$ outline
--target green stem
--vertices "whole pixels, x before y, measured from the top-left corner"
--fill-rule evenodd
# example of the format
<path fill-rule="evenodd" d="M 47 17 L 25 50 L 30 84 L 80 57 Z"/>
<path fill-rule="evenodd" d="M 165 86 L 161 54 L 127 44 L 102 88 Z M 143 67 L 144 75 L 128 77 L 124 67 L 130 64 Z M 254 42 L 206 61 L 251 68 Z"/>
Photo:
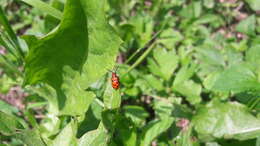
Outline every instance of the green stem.
<path fill-rule="evenodd" d="M 158 36 L 161 32 L 161 30 L 157 32 L 152 38 L 152 39 L 147 42 L 144 46 L 144 47 L 138 49 L 129 57 L 125 63 L 126 64 L 128 64 L 140 51 L 146 48 L 150 45 L 152 44 L 150 43 L 154 43 L 153 42 Z"/>
<path fill-rule="evenodd" d="M 143 56 L 140 56 L 134 64 L 132 64 L 125 74 L 126 75 L 128 73 L 141 63 L 150 52 L 154 46 L 155 44 L 155 42 L 153 42 L 152 45 L 150 45 L 148 49 L 141 55 Z"/>

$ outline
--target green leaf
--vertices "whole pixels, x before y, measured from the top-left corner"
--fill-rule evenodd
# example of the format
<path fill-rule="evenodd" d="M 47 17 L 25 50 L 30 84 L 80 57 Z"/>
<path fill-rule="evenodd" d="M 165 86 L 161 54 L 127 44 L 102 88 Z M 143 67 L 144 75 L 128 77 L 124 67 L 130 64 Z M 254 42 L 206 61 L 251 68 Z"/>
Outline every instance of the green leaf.
<path fill-rule="evenodd" d="M 260 45 L 253 45 L 253 46 L 249 48 L 246 52 L 246 59 L 249 63 L 250 61 L 250 64 L 254 65 L 257 69 L 259 69 L 260 63 Z"/>
<path fill-rule="evenodd" d="M 236 26 L 236 30 L 239 32 L 246 34 L 250 36 L 254 36 L 255 35 L 256 21 L 255 15 L 252 15 L 250 16 L 244 20 L 243 20 Z"/>
<path fill-rule="evenodd" d="M 37 94 L 42 97 L 46 99 L 48 102 L 48 111 L 53 114 L 56 115 L 58 115 L 59 111 L 58 100 L 57 95 L 55 89 L 48 85 L 48 84 L 44 84 L 40 87 L 36 87 L 30 86 L 32 87 L 27 87 L 28 90 L 33 91 L 33 93 Z"/>
<path fill-rule="evenodd" d="M 56 18 L 51 15 L 47 15 L 45 18 L 44 22 L 45 30 L 48 32 L 55 28 L 60 22 L 60 20 Z M 57 9 L 61 11 L 63 11 L 64 7 L 64 3 L 59 0 L 51 0 L 51 5 L 52 7 Z"/>
<path fill-rule="evenodd" d="M 74 144 L 75 144 L 76 140 L 77 124 L 76 122 L 72 120 L 67 126 L 66 124 L 66 127 L 62 129 L 62 130 L 52 142 L 52 145 L 55 146 L 70 146 Z"/>
<path fill-rule="evenodd" d="M 187 100 L 192 104 L 198 104 L 201 100 L 200 93 L 201 95 L 202 88 L 200 84 L 198 84 L 191 80 L 189 80 L 175 85 L 173 85 L 172 89 L 174 89 L 172 90 L 181 94 L 186 97 Z"/>
<path fill-rule="evenodd" d="M 119 145 L 130 146 L 136 146 L 137 144 L 137 130 L 135 126 L 133 125 L 132 121 L 128 119 L 122 115 L 120 115 L 116 120 L 115 130 L 115 134 L 119 135 L 118 136 L 114 136 L 113 138 L 115 142 Z"/>
<path fill-rule="evenodd" d="M 215 71 L 217 72 L 212 72 L 208 74 L 206 78 L 204 79 L 203 84 L 203 85 L 206 89 L 211 90 L 215 83 L 220 73 L 220 72 Z"/>
<path fill-rule="evenodd" d="M 258 0 L 245 0 L 254 11 L 259 11 L 260 9 L 260 1 Z"/>
<path fill-rule="evenodd" d="M 183 38 L 183 37 L 181 33 L 177 31 L 175 31 L 171 28 L 170 28 L 163 30 L 161 34 L 160 35 L 160 39 L 159 37 L 158 43 L 161 43 L 169 49 L 173 49 L 179 41 L 180 42 Z"/>
<path fill-rule="evenodd" d="M 215 4 L 214 0 L 203 0 L 203 3 L 205 7 L 209 8 L 213 8 Z"/>
<path fill-rule="evenodd" d="M 115 62 L 118 52 L 119 47 L 122 41 L 113 29 L 108 23 L 106 19 L 106 14 L 104 10 L 105 0 L 98 0 L 100 1 L 92 0 L 81 0 L 82 5 L 84 9 L 85 14 L 88 18 L 89 45 L 89 49 L 88 58 L 86 63 L 83 68 L 83 78 L 84 80 L 82 86 L 86 88 L 92 83 L 93 83 L 106 74 L 109 68 L 111 71 L 115 64 Z"/>
<path fill-rule="evenodd" d="M 190 78 L 192 77 L 195 72 L 197 68 L 197 65 L 195 64 L 189 64 L 187 65 L 181 67 L 181 68 L 176 75 L 176 77 L 173 83 L 173 86 L 179 84 L 180 84 L 185 81 L 186 81 Z"/>
<path fill-rule="evenodd" d="M 116 109 L 120 107 L 121 103 L 121 97 L 119 88 L 118 90 L 113 89 L 110 82 L 108 82 L 107 85 L 107 87 L 103 96 L 103 100 L 104 102 L 105 108 L 110 109 Z"/>
<path fill-rule="evenodd" d="M 145 75 L 144 77 L 145 81 L 149 84 L 151 88 L 158 90 L 156 91 L 160 91 L 164 90 L 163 81 L 161 79 L 157 78 L 154 76 L 150 74 L 149 75 Z"/>
<path fill-rule="evenodd" d="M 148 124 L 145 128 L 144 126 L 144 132 L 143 130 L 140 146 L 149 146 L 153 140 L 157 137 L 162 133 L 166 131 L 172 124 L 174 120 L 174 119 L 170 117 L 166 118 L 166 117 L 163 119 L 159 120 L 155 120 L 149 123 Z"/>
<path fill-rule="evenodd" d="M 90 105 L 94 99 L 95 98 L 95 94 L 94 93 L 89 91 L 85 91 L 79 84 L 81 80 L 80 74 L 79 73 L 74 71 L 70 68 L 65 68 L 67 67 L 63 68 L 68 70 L 64 72 L 67 74 L 63 75 L 63 77 L 64 81 L 61 87 L 62 90 L 66 97 L 64 96 L 59 103 L 62 103 L 62 107 L 60 111 L 60 114 L 65 115 L 83 115 L 88 109 Z M 73 77 L 77 77 L 75 78 L 73 80 Z M 65 101 L 63 100 L 66 99 Z M 76 104 L 76 108 L 75 106 Z"/>
<path fill-rule="evenodd" d="M 154 59 L 149 58 L 148 61 L 149 65 L 148 66 L 149 70 L 154 74 L 160 77 L 161 77 L 166 80 L 169 80 L 173 73 L 176 68 L 177 68 L 178 64 L 178 57 L 175 52 L 175 50 L 172 50 L 168 51 L 165 49 L 161 49 L 157 48 L 153 51 L 153 55 Z"/>
<path fill-rule="evenodd" d="M 198 55 L 197 53 L 199 60 L 200 58 L 201 62 L 216 66 L 223 67 L 225 66 L 225 62 L 224 57 L 221 53 L 220 50 L 213 48 L 215 46 L 209 45 L 204 45 L 197 49 Z"/>
<path fill-rule="evenodd" d="M 156 116 L 160 117 L 160 119 L 164 119 L 164 117 L 168 117 L 167 118 L 171 116 L 174 109 L 173 103 L 173 99 L 171 98 L 166 98 L 168 99 L 161 98 L 161 100 L 154 100 L 154 104 L 153 108 L 155 111 Z"/>
<path fill-rule="evenodd" d="M 29 53 L 26 59 L 25 74 L 25 84 L 34 84 L 40 82 L 44 82 L 49 84 L 57 90 L 61 87 L 62 82 L 62 76 L 63 70 L 65 66 L 70 67 L 76 71 L 80 71 L 84 62 L 85 62 L 87 56 L 88 46 L 87 39 L 88 41 L 87 24 L 86 16 L 85 16 L 81 5 L 79 1 L 68 0 L 66 4 L 64 12 L 64 16 L 58 29 L 55 31 L 39 39 L 32 36 L 27 36 L 25 39 L 29 45 L 30 48 Z"/>
<path fill-rule="evenodd" d="M 88 132 L 82 136 L 79 140 L 79 146 L 107 146 L 107 142 L 109 137 L 108 136 L 108 135 L 105 130 L 101 125 L 98 129 Z"/>
<path fill-rule="evenodd" d="M 94 94 L 90 92 L 86 92 L 82 85 L 83 79 L 86 75 L 82 76 L 80 72 L 87 57 L 88 45 L 87 21 L 80 2 L 77 2 L 72 0 L 68 0 L 65 7 L 64 17 L 58 29 L 55 31 L 40 39 L 30 36 L 25 37 L 29 44 L 30 50 L 28 57 L 26 59 L 26 65 L 25 70 L 26 74 L 25 83 L 30 84 L 41 82 L 47 83 L 53 87 L 47 87 L 47 94 L 51 93 L 51 95 L 45 95 L 47 99 L 51 102 L 51 107 L 56 114 L 59 109 L 59 114 L 66 115 L 81 115 L 85 113 L 94 98 Z"/>
<path fill-rule="evenodd" d="M 7 114 L 18 113 L 19 111 L 19 109 L 18 108 L 11 105 L 1 100 L 0 101 L 0 111 L 1 111 Z"/>
<path fill-rule="evenodd" d="M 253 72 L 244 64 L 239 64 L 230 67 L 219 74 L 213 87 L 212 88 L 213 90 L 225 92 L 233 91 L 234 92 L 240 92 L 245 91 L 251 89 L 255 89 L 259 88 L 259 86 L 256 78 Z"/>
<path fill-rule="evenodd" d="M 244 140 L 248 139 L 255 138 L 260 135 L 260 120 L 256 118 L 248 112 L 248 109 L 244 106 L 238 103 L 234 102 L 222 103 L 217 101 L 213 101 L 204 106 L 200 107 L 196 114 L 193 118 L 192 122 L 196 131 L 201 139 L 209 141 L 216 138 L 221 138 L 230 139 L 232 138 L 240 140 Z"/>
<path fill-rule="evenodd" d="M 145 124 L 146 117 L 147 118 L 149 117 L 149 113 L 142 107 L 141 106 L 127 105 L 128 106 L 124 106 L 123 108 L 125 116 L 129 118 L 134 122 L 136 126 L 140 127 Z"/>
<path fill-rule="evenodd" d="M 191 19 L 193 18 L 197 18 L 201 15 L 202 7 L 201 1 L 194 1 L 192 2 L 187 6 L 183 8 L 180 12 L 180 15 L 185 18 Z"/>
<path fill-rule="evenodd" d="M 47 117 L 42 120 L 40 125 L 39 128 L 41 132 L 41 136 L 44 137 L 49 137 L 55 135 L 59 132 L 61 124 L 61 120 L 56 116 L 53 114 L 48 114 L 45 116 Z"/>
<path fill-rule="evenodd" d="M 23 125 L 17 120 L 19 119 L 15 117 L 15 116 L 7 114 L 1 111 L 0 112 L 0 133 L 4 135 L 11 135 L 15 133 L 17 131 L 15 130 L 24 129 Z"/>
<path fill-rule="evenodd" d="M 17 135 L 16 133 L 16 137 L 22 141 L 23 141 L 23 144 L 26 144 L 28 146 L 45 146 L 45 145 L 40 136 L 40 135 L 39 131 L 35 130 L 24 130 L 20 131 Z"/>

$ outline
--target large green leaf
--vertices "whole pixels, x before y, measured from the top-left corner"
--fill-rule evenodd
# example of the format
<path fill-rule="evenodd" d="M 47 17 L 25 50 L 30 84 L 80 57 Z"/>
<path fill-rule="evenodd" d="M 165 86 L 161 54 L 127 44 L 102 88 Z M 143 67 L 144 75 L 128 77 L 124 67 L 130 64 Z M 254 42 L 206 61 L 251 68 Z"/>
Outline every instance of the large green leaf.
<path fill-rule="evenodd" d="M 15 133 L 17 131 L 15 130 L 24 129 L 24 127 L 22 125 L 15 116 L 4 113 L 0 111 L 0 133 L 6 135 L 10 135 Z"/>
<path fill-rule="evenodd" d="M 29 45 L 30 50 L 28 55 L 26 58 L 25 74 L 26 74 L 25 80 L 25 84 L 34 84 L 40 82 L 45 82 L 53 86 L 56 90 L 60 88 L 63 81 L 62 75 L 63 73 L 63 69 L 66 65 L 76 71 L 80 71 L 87 57 L 88 47 L 88 42 L 87 21 L 85 16 L 81 5 L 79 1 L 68 0 L 66 4 L 64 12 L 64 16 L 58 29 L 55 31 L 39 39 L 32 36 L 25 37 L 25 39 Z"/>
<path fill-rule="evenodd" d="M 57 113 L 65 115 L 79 115 L 84 114 L 87 110 L 94 97 L 94 93 L 83 91 L 86 89 L 81 86 L 83 81 L 81 71 L 87 57 L 88 47 L 88 43 L 87 20 L 80 2 L 68 0 L 65 7 L 64 16 L 58 29 L 51 33 L 40 39 L 30 36 L 25 37 L 30 48 L 29 54 L 26 60 L 26 65 L 25 70 L 26 74 L 25 83 L 30 84 L 34 84 L 40 82 L 44 82 L 50 85 L 52 87 L 46 87 L 44 92 L 40 91 L 41 94 L 50 101 L 50 108 Z M 85 73 L 83 78 L 86 78 Z M 43 93 L 47 91 L 47 94 Z"/>
<path fill-rule="evenodd" d="M 193 118 L 192 122 L 196 131 L 198 132 L 200 138 L 204 140 L 209 141 L 215 138 L 224 138 L 228 139 L 232 138 L 240 140 L 244 140 L 248 139 L 255 138 L 260 135 L 260 120 L 255 117 L 249 113 L 247 108 L 240 104 L 235 102 L 223 103 L 216 101 L 212 101 L 206 105 L 201 107 Z"/>
<path fill-rule="evenodd" d="M 259 83 L 258 83 L 255 75 L 249 67 L 246 66 L 248 65 L 243 64 L 240 64 L 232 66 L 221 73 L 218 76 L 212 88 L 213 90 L 227 92 L 225 91 L 242 92 L 251 89 L 259 89 Z"/>
<path fill-rule="evenodd" d="M 110 69 L 110 70 L 114 67 L 119 47 L 122 42 L 122 41 L 113 29 L 108 23 L 105 16 L 106 16 L 104 9 L 105 4 L 106 0 L 81 0 L 84 10 L 85 14 L 88 18 L 89 45 L 89 52 L 87 61 L 83 68 L 83 78 L 84 80 L 82 86 L 86 88 L 92 83 L 96 81 L 106 73 L 107 73 L 108 69 Z"/>

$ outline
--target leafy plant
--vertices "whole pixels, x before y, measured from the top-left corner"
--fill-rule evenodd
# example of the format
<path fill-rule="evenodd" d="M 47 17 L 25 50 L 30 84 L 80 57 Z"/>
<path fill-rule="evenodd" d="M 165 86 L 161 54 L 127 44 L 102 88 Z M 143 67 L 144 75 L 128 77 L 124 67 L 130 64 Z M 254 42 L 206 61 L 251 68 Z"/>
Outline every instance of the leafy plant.
<path fill-rule="evenodd" d="M 107 0 L 49 0 L 17 0 L 13 1 L 1 1 L 0 16 L 0 100 L 0 145 L 57 146 L 63 145 L 96 146 L 147 146 L 151 145 L 168 146 L 228 146 L 232 145 L 259 146 L 260 142 L 260 111 L 259 38 L 260 26 L 258 12 L 258 2 L 253 0 L 241 1 L 204 0 L 188 1 L 152 0 Z M 118 90 L 112 88 L 110 70 L 114 71 L 120 77 L 120 86 Z M 19 12 L 17 16 L 13 14 Z"/>

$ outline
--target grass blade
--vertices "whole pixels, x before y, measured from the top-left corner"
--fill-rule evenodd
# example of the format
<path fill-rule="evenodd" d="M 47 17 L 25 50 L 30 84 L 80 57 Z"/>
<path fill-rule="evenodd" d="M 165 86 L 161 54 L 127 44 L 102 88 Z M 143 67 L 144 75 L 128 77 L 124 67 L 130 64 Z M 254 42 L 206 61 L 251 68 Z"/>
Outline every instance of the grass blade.
<path fill-rule="evenodd" d="M 58 10 L 54 8 L 48 4 L 45 4 L 47 3 L 40 1 L 42 0 L 20 0 L 42 11 L 60 20 L 62 17 L 62 12 L 61 12 Z"/>
<path fill-rule="evenodd" d="M 0 23 L 3 27 L 5 31 L 6 31 L 8 35 L 7 38 L 10 42 L 10 44 L 14 44 L 14 47 L 18 52 L 22 59 L 23 57 L 24 59 L 24 54 L 22 50 L 18 41 L 18 39 L 16 35 L 8 21 L 7 17 L 6 17 L 2 8 L 0 6 Z"/>

